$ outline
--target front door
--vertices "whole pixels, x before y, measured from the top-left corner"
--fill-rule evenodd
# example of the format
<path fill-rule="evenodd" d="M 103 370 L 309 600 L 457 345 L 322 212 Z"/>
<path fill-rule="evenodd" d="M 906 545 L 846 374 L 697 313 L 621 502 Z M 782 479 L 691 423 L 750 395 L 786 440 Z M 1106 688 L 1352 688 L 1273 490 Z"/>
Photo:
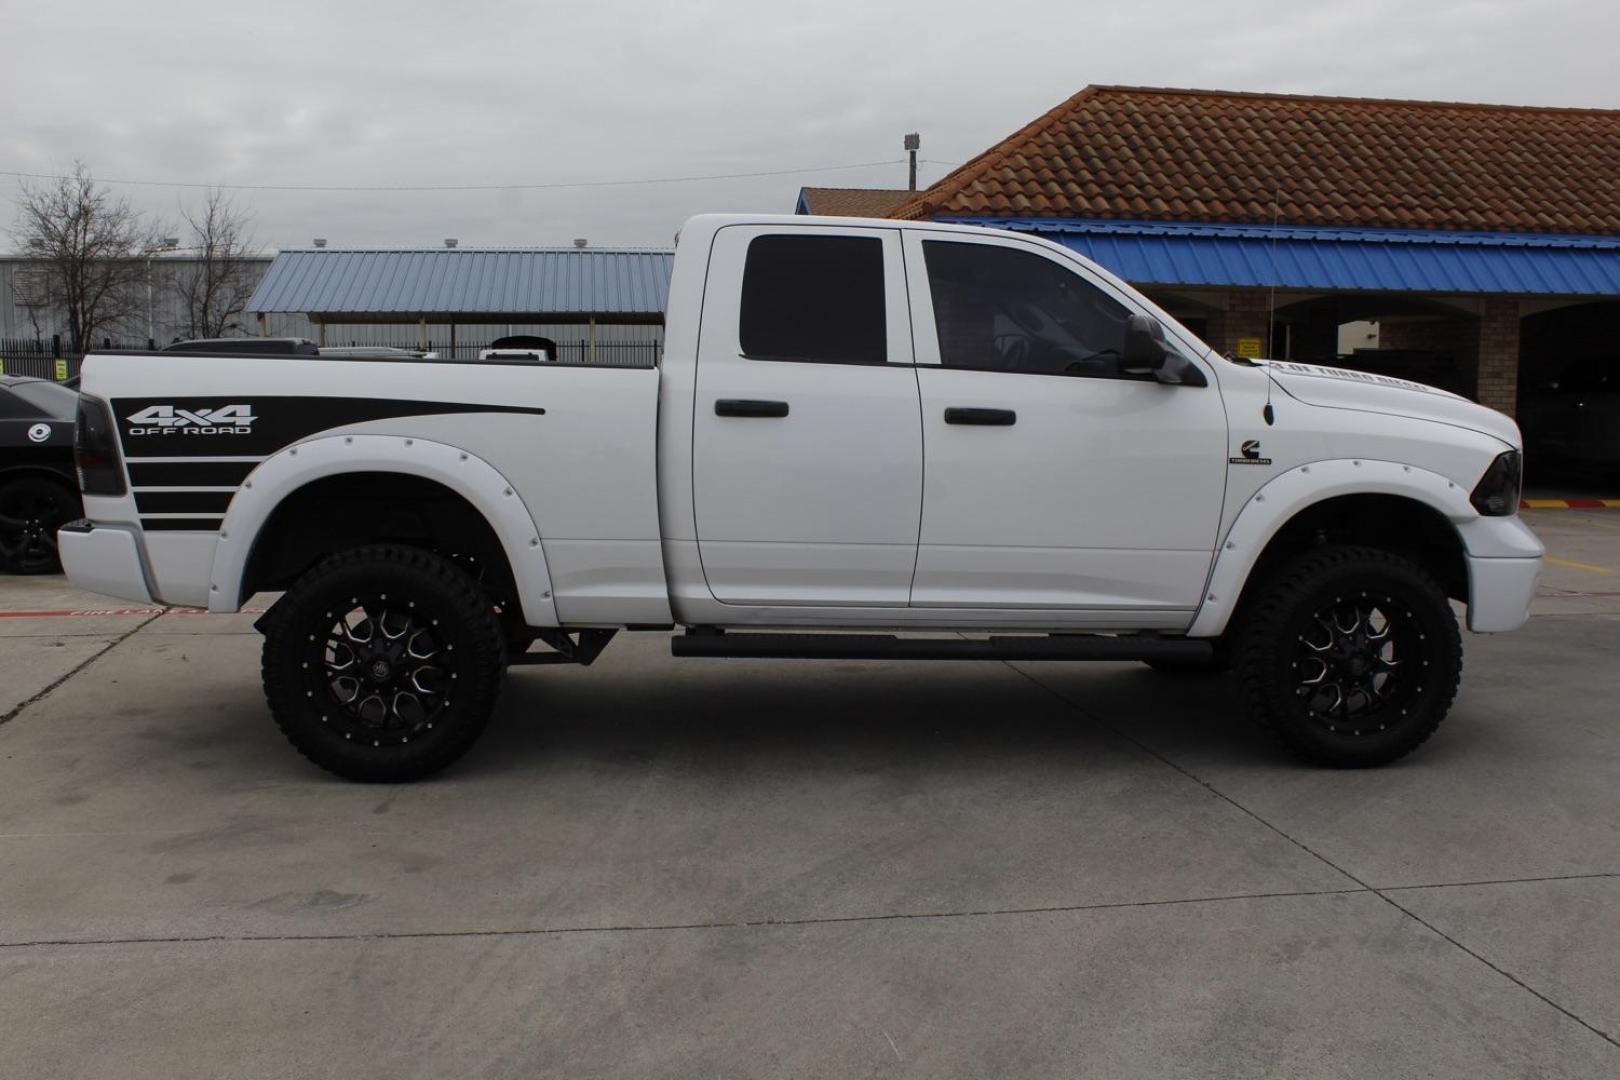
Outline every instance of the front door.
<path fill-rule="evenodd" d="M 1199 602 L 1211 562 L 1224 494 L 1227 429 L 1217 385 L 1168 385 L 1119 371 L 1127 316 L 1140 310 L 1130 296 L 1059 252 L 1014 238 L 965 239 L 959 234 L 907 234 L 926 462 L 919 554 L 911 600 L 912 606 L 1095 611 L 1097 624 L 1184 627 Z"/>
<path fill-rule="evenodd" d="M 915 565 L 922 488 L 922 437 L 899 231 L 879 228 L 774 225 L 725 227 L 716 234 L 705 289 L 694 404 L 693 489 L 699 552 L 708 587 L 718 601 L 739 605 L 906 606 Z"/>

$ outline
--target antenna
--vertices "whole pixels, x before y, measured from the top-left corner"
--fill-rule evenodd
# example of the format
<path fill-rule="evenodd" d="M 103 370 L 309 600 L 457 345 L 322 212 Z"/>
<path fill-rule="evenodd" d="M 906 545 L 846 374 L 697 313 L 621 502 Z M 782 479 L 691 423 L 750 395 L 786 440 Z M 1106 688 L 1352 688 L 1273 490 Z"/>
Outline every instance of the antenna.
<path fill-rule="evenodd" d="M 1274 178 L 1273 191 L 1273 223 L 1268 250 L 1270 266 L 1270 277 L 1265 358 L 1269 361 L 1274 359 L 1274 340 L 1276 301 L 1276 293 L 1278 274 L 1275 252 L 1280 226 L 1280 180 Z M 1275 412 L 1272 400 L 1273 377 L 1268 367 L 1266 371 L 1266 400 L 1261 413 L 1268 427 L 1275 423 Z"/>

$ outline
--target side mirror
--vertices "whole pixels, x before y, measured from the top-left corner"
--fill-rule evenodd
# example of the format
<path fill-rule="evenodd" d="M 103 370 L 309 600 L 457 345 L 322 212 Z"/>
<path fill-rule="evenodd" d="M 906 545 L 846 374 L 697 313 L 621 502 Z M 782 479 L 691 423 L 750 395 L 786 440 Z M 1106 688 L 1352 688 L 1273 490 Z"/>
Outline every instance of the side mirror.
<path fill-rule="evenodd" d="M 1134 375 L 1151 375 L 1162 384 L 1207 387 L 1207 380 L 1199 368 L 1180 353 L 1168 346 L 1162 324 L 1149 316 L 1134 314 L 1128 316 L 1123 354 L 1119 367 L 1122 373 Z"/>
<path fill-rule="evenodd" d="M 1131 313 L 1127 320 L 1123 353 L 1119 370 L 1128 374 L 1139 375 L 1156 374 L 1164 366 L 1169 354 L 1162 327 L 1157 320 L 1145 315 Z"/>

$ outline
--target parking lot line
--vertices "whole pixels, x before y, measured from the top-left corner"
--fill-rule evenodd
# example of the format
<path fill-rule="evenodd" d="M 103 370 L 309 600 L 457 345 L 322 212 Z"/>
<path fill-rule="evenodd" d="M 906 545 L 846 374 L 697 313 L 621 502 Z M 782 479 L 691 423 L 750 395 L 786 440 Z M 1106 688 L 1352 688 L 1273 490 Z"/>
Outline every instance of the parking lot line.
<path fill-rule="evenodd" d="M 1605 530 L 1620 532 L 1620 526 L 1607 521 L 1598 521 L 1588 517 L 1573 516 L 1566 518 L 1560 518 L 1559 520 L 1583 526 Z"/>
<path fill-rule="evenodd" d="M 1562 567 L 1581 570 L 1593 573 L 1606 575 L 1613 574 L 1614 570 L 1610 568 L 1556 557 L 1548 555 L 1544 557 L 1548 563 Z"/>

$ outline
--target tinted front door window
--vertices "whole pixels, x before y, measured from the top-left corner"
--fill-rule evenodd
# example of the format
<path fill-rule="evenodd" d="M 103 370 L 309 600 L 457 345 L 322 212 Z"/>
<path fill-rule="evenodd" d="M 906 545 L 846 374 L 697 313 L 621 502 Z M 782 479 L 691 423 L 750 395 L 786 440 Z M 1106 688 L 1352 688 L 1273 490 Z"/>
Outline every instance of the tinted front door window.
<path fill-rule="evenodd" d="M 1121 377 L 1119 370 L 1128 312 L 1125 307 L 1072 271 L 1041 256 L 1001 246 L 932 240 L 923 242 L 942 363 L 946 367 L 1043 374 Z"/>

